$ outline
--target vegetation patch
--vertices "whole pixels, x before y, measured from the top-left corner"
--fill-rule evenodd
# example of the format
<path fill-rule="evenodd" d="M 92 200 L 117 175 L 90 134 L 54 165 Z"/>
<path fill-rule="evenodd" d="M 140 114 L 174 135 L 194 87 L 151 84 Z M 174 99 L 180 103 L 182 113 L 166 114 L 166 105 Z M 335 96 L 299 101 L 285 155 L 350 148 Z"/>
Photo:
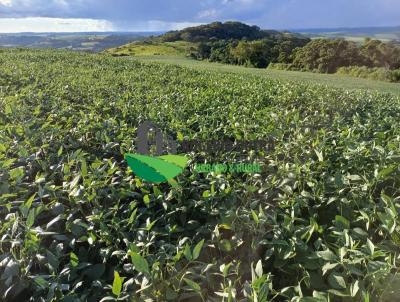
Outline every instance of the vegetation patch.
<path fill-rule="evenodd" d="M 400 48 L 395 41 L 384 42 L 367 38 L 362 43 L 341 39 L 310 39 L 302 35 L 288 32 L 281 32 L 261 29 L 256 26 L 251 26 L 238 22 L 215 22 L 210 24 L 187 28 L 180 31 L 172 31 L 160 36 L 149 39 L 144 43 L 136 43 L 137 47 L 126 46 L 109 51 L 115 55 L 174 55 L 189 56 L 194 59 L 260 68 L 270 67 L 272 69 L 306 71 L 322 73 L 336 73 L 339 68 L 356 66 L 372 69 L 386 69 L 388 76 L 379 76 L 383 80 L 396 82 L 398 77 L 395 70 L 400 68 Z M 374 79 L 377 74 L 376 70 L 367 78 Z M 346 72 L 350 75 L 356 72 Z M 359 74 L 365 75 L 365 72 Z"/>
<path fill-rule="evenodd" d="M 105 51 L 115 56 L 122 56 L 126 55 L 135 56 L 155 56 L 159 55 L 174 56 L 185 56 L 191 53 L 196 51 L 197 45 L 193 43 L 189 42 L 182 41 L 168 42 L 144 41 L 139 41 L 118 47 L 112 48 Z"/>
<path fill-rule="evenodd" d="M 370 68 L 363 66 L 364 67 L 354 66 L 349 67 L 343 67 L 339 68 L 337 72 L 338 74 L 349 75 L 357 77 L 383 81 L 396 82 L 400 82 L 400 69 L 394 70 L 389 70 L 385 68 Z"/>

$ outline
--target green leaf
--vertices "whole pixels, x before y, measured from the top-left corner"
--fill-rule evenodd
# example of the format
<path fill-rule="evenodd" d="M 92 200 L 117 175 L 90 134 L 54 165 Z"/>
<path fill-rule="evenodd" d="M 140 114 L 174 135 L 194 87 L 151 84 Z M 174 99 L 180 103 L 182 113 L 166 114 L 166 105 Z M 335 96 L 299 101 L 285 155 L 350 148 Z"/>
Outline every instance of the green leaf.
<path fill-rule="evenodd" d="M 38 276 L 36 277 L 34 277 L 34 281 L 37 285 L 43 289 L 45 289 L 49 287 L 49 283 L 42 277 Z"/>
<path fill-rule="evenodd" d="M 340 264 L 338 263 L 328 263 L 330 262 L 326 263 L 327 264 L 323 265 L 322 269 L 323 275 L 325 275 L 327 271 L 331 270 L 338 266 Z"/>
<path fill-rule="evenodd" d="M 363 179 L 358 175 L 348 175 L 347 178 L 348 179 L 352 181 L 359 181 Z"/>
<path fill-rule="evenodd" d="M 350 223 L 345 217 L 338 215 L 337 214 L 335 218 L 336 224 L 339 228 L 343 230 L 344 229 L 349 229 L 350 227 Z"/>
<path fill-rule="evenodd" d="M 210 191 L 207 190 L 203 192 L 202 195 L 203 198 L 207 198 L 210 197 L 211 193 L 210 195 Z"/>
<path fill-rule="evenodd" d="M 169 301 L 176 301 L 176 300 L 178 297 L 178 293 L 170 288 L 168 287 L 166 290 L 166 299 Z"/>
<path fill-rule="evenodd" d="M 258 216 L 253 209 L 252 211 L 251 209 L 251 212 L 253 219 L 256 223 L 257 224 L 259 224 L 259 220 Z"/>
<path fill-rule="evenodd" d="M 139 254 L 136 252 L 132 251 L 130 252 L 131 256 L 132 262 L 134 265 L 136 270 L 142 273 L 148 273 L 149 275 L 149 267 L 148 263 L 145 258 L 144 258 Z"/>
<path fill-rule="evenodd" d="M 387 230 L 390 234 L 394 232 L 396 226 L 396 222 L 391 215 L 390 215 L 386 213 L 377 213 L 378 216 L 382 223 L 382 227 Z"/>
<path fill-rule="evenodd" d="M 345 289 L 346 287 L 346 283 L 343 277 L 339 274 L 334 272 L 329 275 L 328 280 L 329 284 L 335 289 Z"/>
<path fill-rule="evenodd" d="M 57 257 L 52 253 L 48 250 L 46 252 L 47 261 L 49 265 L 53 271 L 57 271 L 57 270 L 59 266 L 59 261 L 58 257 Z"/>
<path fill-rule="evenodd" d="M 392 173 L 397 169 L 397 166 L 396 165 L 392 165 L 382 170 L 378 173 L 377 178 L 381 179 L 382 178 L 384 179 L 385 178 Z"/>
<path fill-rule="evenodd" d="M 263 261 L 259 260 L 256 265 L 255 270 L 256 275 L 259 277 L 261 277 L 263 275 L 263 271 L 262 262 Z"/>
<path fill-rule="evenodd" d="M 101 278 L 104 273 L 106 268 L 105 264 L 95 264 L 86 269 L 83 273 L 83 274 L 87 276 L 92 280 L 97 280 L 101 279 Z"/>
<path fill-rule="evenodd" d="M 88 173 L 87 168 L 87 164 L 86 160 L 82 160 L 81 167 L 81 173 L 83 177 L 86 177 Z"/>
<path fill-rule="evenodd" d="M 70 255 L 70 262 L 71 266 L 75 267 L 78 266 L 79 262 L 78 256 L 75 253 L 71 252 Z"/>
<path fill-rule="evenodd" d="M 367 240 L 367 247 L 368 251 L 371 256 L 374 254 L 374 249 L 375 247 L 373 243 L 368 239 Z"/>
<path fill-rule="evenodd" d="M 191 247 L 187 244 L 186 243 L 184 251 L 184 255 L 188 261 L 191 261 L 193 258 L 190 248 Z"/>
<path fill-rule="evenodd" d="M 11 278 L 18 275 L 19 273 L 19 263 L 12 259 L 8 261 L 3 273 L 2 272 L 1 279 L 1 280 L 5 280 L 9 278 Z"/>
<path fill-rule="evenodd" d="M 136 154 L 125 154 L 125 158 L 129 166 L 135 174 L 144 180 L 155 183 L 160 183 L 165 182 L 169 180 L 182 173 L 183 169 L 182 167 L 183 159 L 178 156 L 159 157 L 159 158 Z"/>
<path fill-rule="evenodd" d="M 35 221 L 35 209 L 33 209 L 29 210 L 29 211 L 27 219 L 26 224 L 28 228 L 32 227 Z"/>
<path fill-rule="evenodd" d="M 177 140 L 181 142 L 184 140 L 184 137 L 182 133 L 178 131 L 177 136 Z"/>
<path fill-rule="evenodd" d="M 132 213 L 129 218 L 128 223 L 129 224 L 131 224 L 135 221 L 137 213 L 137 207 Z"/>
<path fill-rule="evenodd" d="M 232 246 L 230 240 L 226 239 L 222 239 L 220 242 L 220 246 L 223 251 L 230 252 L 232 250 Z"/>
<path fill-rule="evenodd" d="M 20 210 L 23 216 L 26 217 L 30 208 L 31 208 L 33 201 L 36 195 L 36 193 L 34 193 L 24 204 L 20 206 Z"/>
<path fill-rule="evenodd" d="M 182 279 L 185 281 L 185 282 L 189 287 L 197 292 L 200 292 L 201 290 L 200 285 L 193 281 L 189 279 L 185 278 Z"/>
<path fill-rule="evenodd" d="M 24 174 L 24 168 L 20 167 L 13 169 L 9 172 L 11 179 L 17 180 L 21 178 Z"/>
<path fill-rule="evenodd" d="M 323 162 L 324 160 L 323 153 L 317 150 L 314 150 L 318 158 L 319 162 Z"/>
<path fill-rule="evenodd" d="M 355 281 L 355 283 L 351 285 L 350 290 L 351 296 L 354 297 L 356 296 L 359 290 L 359 281 L 357 281 L 359 280 Z"/>
<path fill-rule="evenodd" d="M 150 198 L 148 194 L 146 194 L 145 196 L 144 194 L 143 201 L 147 207 L 150 203 Z"/>
<path fill-rule="evenodd" d="M 321 251 L 316 253 L 318 256 L 319 257 L 323 259 L 323 260 L 330 261 L 334 261 L 338 259 L 338 258 L 332 251 L 328 250 L 324 251 Z"/>
<path fill-rule="evenodd" d="M 71 189 L 75 188 L 78 184 L 81 178 L 81 175 L 79 175 L 75 176 L 75 177 L 70 184 L 70 189 Z"/>
<path fill-rule="evenodd" d="M 112 293 L 118 297 L 120 295 L 122 288 L 122 286 L 124 278 L 121 278 L 118 272 L 116 271 L 114 271 L 114 279 L 112 287 Z"/>
<path fill-rule="evenodd" d="M 11 106 L 10 104 L 6 104 L 5 106 L 5 110 L 4 111 L 6 115 L 8 115 L 12 114 L 13 111 Z"/>
<path fill-rule="evenodd" d="M 58 157 L 60 157 L 62 155 L 63 151 L 63 147 L 62 144 L 57 153 Z"/>
<path fill-rule="evenodd" d="M 198 243 L 197 244 L 193 250 L 192 257 L 193 255 L 193 260 L 196 260 L 200 255 L 200 253 L 204 243 L 204 239 L 202 240 Z"/>

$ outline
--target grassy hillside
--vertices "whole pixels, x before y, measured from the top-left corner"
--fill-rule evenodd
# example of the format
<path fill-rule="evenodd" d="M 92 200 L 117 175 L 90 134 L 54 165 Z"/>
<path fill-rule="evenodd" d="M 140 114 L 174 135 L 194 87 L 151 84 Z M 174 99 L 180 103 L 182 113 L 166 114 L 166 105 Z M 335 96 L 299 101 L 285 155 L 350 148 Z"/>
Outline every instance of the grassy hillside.
<path fill-rule="evenodd" d="M 308 74 L 290 73 L 279 71 L 246 71 L 246 73 L 256 73 L 277 78 L 298 78 L 302 80 L 313 81 L 350 89 L 355 88 L 365 88 L 398 93 L 398 85 L 385 85 L 371 80 L 379 80 L 397 83 L 400 81 L 400 48 L 394 43 L 386 43 L 379 40 L 364 39 L 362 43 L 356 43 L 342 39 L 316 39 L 312 40 L 302 35 L 285 32 L 269 31 L 237 22 L 215 22 L 210 24 L 187 28 L 179 31 L 172 31 L 145 41 L 137 42 L 107 50 L 112 56 L 129 56 L 142 57 L 141 60 L 163 61 L 171 63 L 177 63 L 203 69 L 231 70 L 235 72 L 241 72 L 245 70 L 234 67 L 224 67 L 220 65 L 210 65 L 204 61 L 251 67 L 298 71 L 318 72 L 324 74 L 320 76 Z M 324 75 L 338 73 L 339 69 L 349 77 L 330 76 Z M 350 79 L 350 75 L 370 79 L 369 81 Z M 184 59 L 189 57 L 203 62 L 190 62 Z M 361 35 L 356 39 L 363 37 L 363 33 L 356 30 L 352 33 Z M 323 31 L 316 30 L 314 34 L 323 35 Z M 332 35 L 339 34 L 332 31 Z M 345 30 L 339 32 L 346 34 Z"/>
<path fill-rule="evenodd" d="M 335 74 L 325 74 L 305 72 L 273 70 L 269 69 L 249 68 L 240 66 L 216 63 L 195 60 L 179 56 L 143 56 L 134 58 L 144 62 L 157 62 L 182 66 L 198 70 L 205 70 L 222 72 L 227 73 L 233 73 L 245 75 L 253 75 L 271 79 L 286 80 L 303 83 L 318 84 L 349 90 L 366 89 L 366 90 L 377 91 L 385 93 L 392 93 L 396 95 L 400 95 L 400 84 L 396 83 L 391 83 L 380 81 L 370 80 Z"/>
<path fill-rule="evenodd" d="M 195 43 L 187 42 L 183 41 L 167 42 L 146 41 L 144 42 L 134 42 L 129 44 L 106 50 L 106 52 L 116 56 L 127 56 L 125 55 L 134 56 L 160 56 L 158 55 L 167 56 L 179 56 L 184 57 L 192 51 L 197 47 Z"/>
<path fill-rule="evenodd" d="M 0 58 L 0 301 L 183 301 L 187 302 L 208 301 L 399 301 L 400 197 L 400 99 L 390 94 L 346 90 L 273 79 L 245 73 L 228 73 L 206 69 L 198 70 L 160 63 L 142 63 L 134 59 L 63 51 L 1 50 Z M 176 139 L 208 141 L 216 145 L 224 139 L 232 142 L 274 138 L 274 147 L 268 151 L 249 149 L 238 152 L 187 152 L 191 162 L 184 173 L 176 178 L 177 185 L 142 182 L 127 166 L 123 154 L 135 152 L 136 131 L 141 122 L 149 118 Z M 196 173 L 194 164 L 203 163 L 257 163 L 263 168 L 259 174 L 227 173 Z"/>

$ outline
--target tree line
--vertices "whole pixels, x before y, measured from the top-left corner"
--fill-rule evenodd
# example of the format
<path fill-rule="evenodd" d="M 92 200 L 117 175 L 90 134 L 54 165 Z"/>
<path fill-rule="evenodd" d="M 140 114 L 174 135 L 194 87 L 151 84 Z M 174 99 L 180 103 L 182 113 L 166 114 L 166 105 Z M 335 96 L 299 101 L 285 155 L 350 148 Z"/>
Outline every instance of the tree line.
<path fill-rule="evenodd" d="M 301 35 L 288 32 L 281 32 L 270 30 L 263 30 L 256 26 L 251 26 L 238 22 L 216 22 L 209 24 L 187 28 L 180 31 L 173 31 L 156 38 L 160 42 L 184 41 L 196 43 L 197 47 L 189 55 L 196 59 L 261 68 L 270 68 L 318 72 L 323 73 L 335 73 L 339 70 L 352 74 L 355 67 L 363 67 L 363 71 L 356 74 L 375 73 L 379 69 L 390 71 L 400 69 L 400 47 L 393 42 L 384 42 L 367 38 L 362 44 L 342 39 L 310 39 Z M 397 70 L 394 77 L 397 78 Z"/>
<path fill-rule="evenodd" d="M 206 42 L 200 43 L 196 51 L 191 54 L 192 57 L 203 60 L 206 59 L 210 61 L 242 65 L 253 67 L 264 68 L 271 64 L 279 63 L 279 68 L 291 70 L 314 71 L 325 73 L 335 73 L 340 67 L 359 66 L 364 66 L 370 68 L 380 67 L 391 70 L 400 68 L 400 48 L 392 43 L 387 43 L 377 40 L 366 39 L 362 45 L 342 39 L 321 39 L 309 40 L 292 36 L 283 36 L 275 39 L 267 38 L 252 41 L 240 40 L 223 40 Z"/>

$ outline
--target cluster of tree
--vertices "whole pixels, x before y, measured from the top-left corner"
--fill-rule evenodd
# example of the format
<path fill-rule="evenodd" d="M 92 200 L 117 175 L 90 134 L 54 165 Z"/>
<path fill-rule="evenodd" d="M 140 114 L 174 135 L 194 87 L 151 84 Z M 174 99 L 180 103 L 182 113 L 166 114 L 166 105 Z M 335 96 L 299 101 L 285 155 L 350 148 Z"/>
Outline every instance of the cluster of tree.
<path fill-rule="evenodd" d="M 251 26 L 238 22 L 215 22 L 210 24 L 187 28 L 183 30 L 169 32 L 156 38 L 160 41 L 184 41 L 197 43 L 197 50 L 189 54 L 196 59 L 264 68 L 268 66 L 276 66 L 281 69 L 315 71 L 325 73 L 335 73 L 340 67 L 359 66 L 364 66 L 368 68 L 383 68 L 392 70 L 400 68 L 400 47 L 394 43 L 385 43 L 381 41 L 368 39 L 362 45 L 342 39 L 319 39 L 311 40 L 301 35 L 284 32 L 262 30 L 256 26 Z"/>
<path fill-rule="evenodd" d="M 335 73 L 340 67 L 359 66 L 365 66 L 370 68 L 377 67 L 382 67 L 388 69 L 396 69 L 400 68 L 400 48 L 392 43 L 387 43 L 377 40 L 366 39 L 363 45 L 359 46 L 354 42 L 348 41 L 341 39 L 317 39 L 312 41 L 305 46 L 297 49 L 293 53 L 292 67 L 303 70 L 323 72 L 324 73 Z"/>
<path fill-rule="evenodd" d="M 288 34 L 278 37 L 261 39 L 252 41 L 244 40 L 220 40 L 200 43 L 196 52 L 192 53 L 192 57 L 202 60 L 205 59 L 218 62 L 264 68 L 270 65 L 277 66 L 281 69 L 311 71 L 326 73 L 335 73 L 340 67 L 359 66 L 365 66 L 369 68 L 383 68 L 391 70 L 400 68 L 400 47 L 393 43 L 387 43 L 377 40 L 366 39 L 365 43 L 361 45 L 354 42 L 341 39 L 321 39 L 311 40 L 293 35 Z"/>
<path fill-rule="evenodd" d="M 224 23 L 218 22 L 214 22 L 209 24 L 191 27 L 178 31 L 171 31 L 158 37 L 160 41 L 165 42 L 183 41 L 192 42 L 204 42 L 214 40 L 230 40 L 228 39 L 239 40 L 243 39 L 250 40 L 257 40 L 276 35 L 280 35 L 280 32 L 271 30 L 262 30 L 256 26 L 252 26 L 239 22 L 228 21 Z"/>
<path fill-rule="evenodd" d="M 205 42 L 199 44 L 196 52 L 191 55 L 198 59 L 206 59 L 213 61 L 231 64 L 236 64 L 263 68 L 267 67 L 270 63 L 288 63 L 292 62 L 292 54 L 295 49 L 306 45 L 310 40 L 307 38 L 299 37 L 289 34 L 284 34 L 286 35 L 277 36 L 250 41 L 248 40 L 224 40 Z"/>

